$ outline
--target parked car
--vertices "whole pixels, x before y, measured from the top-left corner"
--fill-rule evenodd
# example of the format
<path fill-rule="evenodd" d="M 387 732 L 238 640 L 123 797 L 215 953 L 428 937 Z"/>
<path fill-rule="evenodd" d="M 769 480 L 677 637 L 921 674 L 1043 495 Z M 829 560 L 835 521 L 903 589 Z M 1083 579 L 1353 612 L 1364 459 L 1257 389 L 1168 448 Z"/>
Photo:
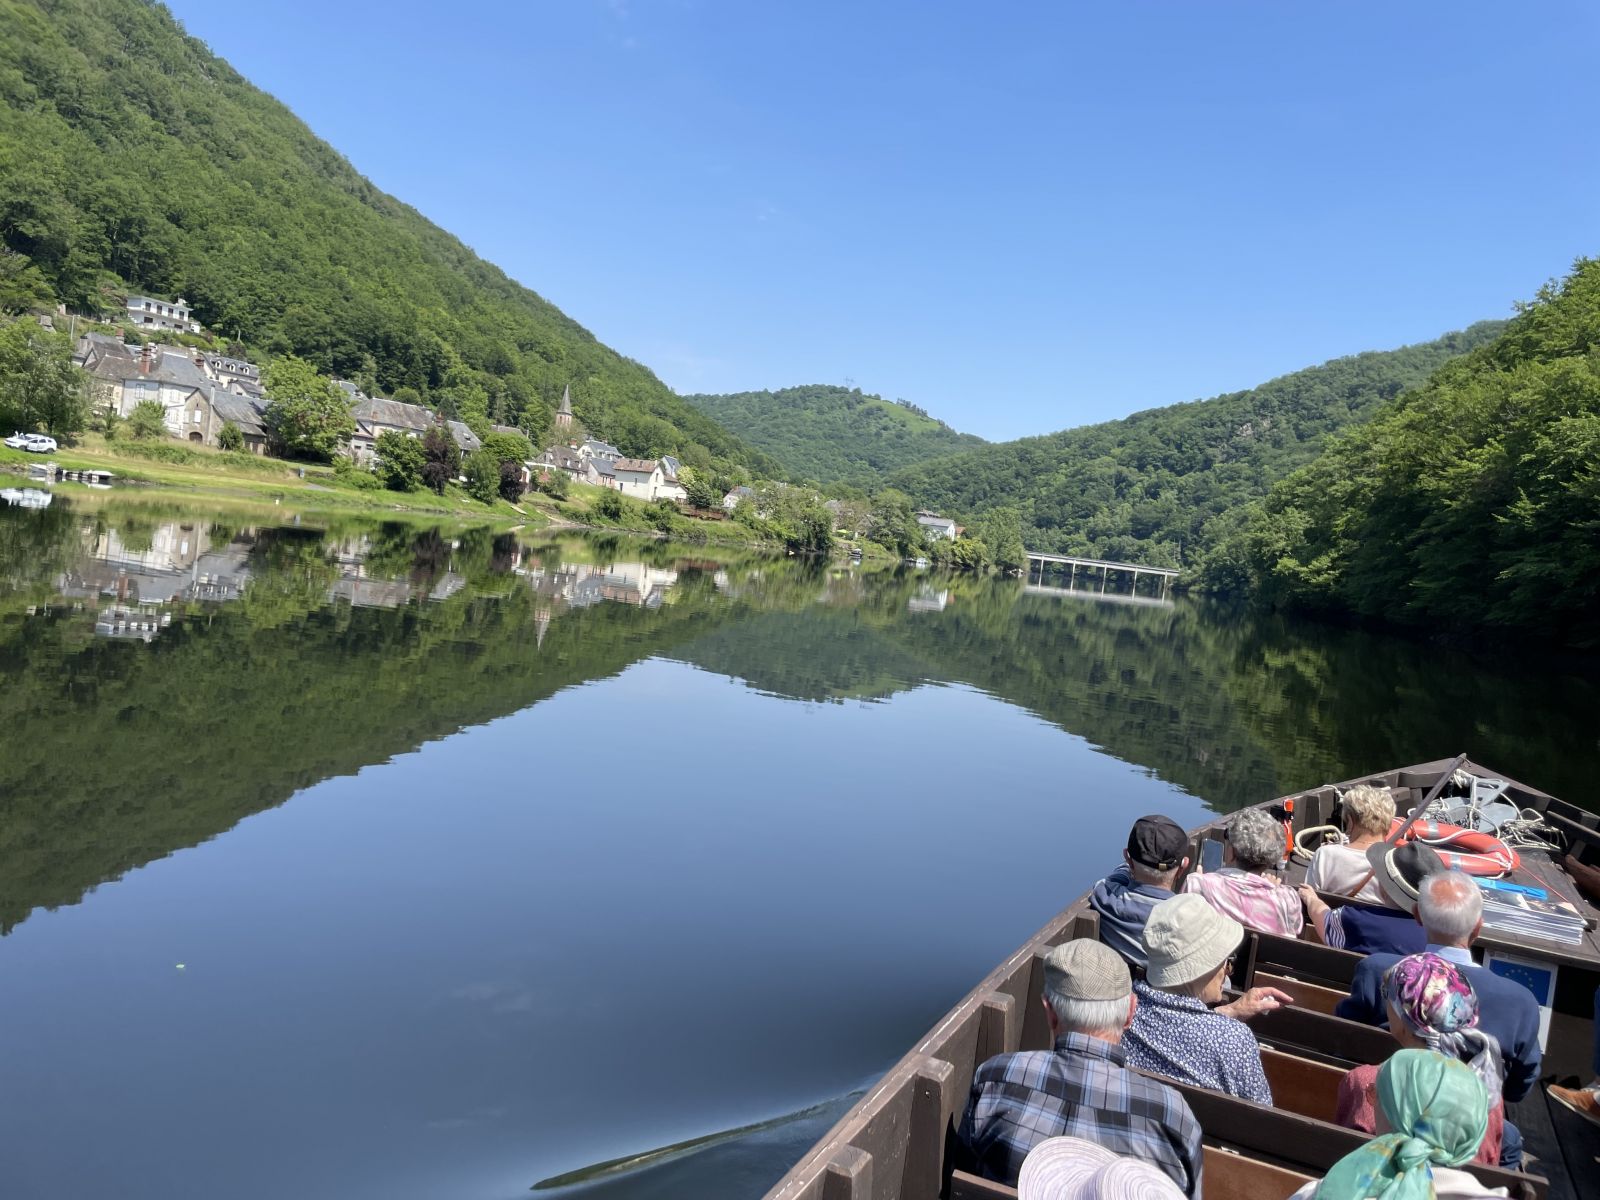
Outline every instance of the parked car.
<path fill-rule="evenodd" d="M 44 435 L 35 434 L 28 437 L 23 447 L 27 452 L 38 453 L 52 453 L 58 449 L 58 443 L 54 438 Z"/>
<path fill-rule="evenodd" d="M 27 442 L 35 435 L 21 432 L 19 431 L 4 440 L 4 446 L 14 449 L 20 449 L 24 448 Z"/>

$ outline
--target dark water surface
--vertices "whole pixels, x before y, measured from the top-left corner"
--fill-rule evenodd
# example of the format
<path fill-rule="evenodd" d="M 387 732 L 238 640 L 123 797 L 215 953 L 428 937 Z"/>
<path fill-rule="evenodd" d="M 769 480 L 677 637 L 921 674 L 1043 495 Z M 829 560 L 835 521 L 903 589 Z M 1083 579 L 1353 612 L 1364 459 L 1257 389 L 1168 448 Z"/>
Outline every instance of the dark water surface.
<path fill-rule="evenodd" d="M 561 1189 L 593 1196 L 757 1196 L 835 1115 L 988 969 L 1114 862 L 1131 818 L 1158 809 L 1192 825 L 1213 813 L 1326 780 L 1465 751 L 1528 782 L 1593 806 L 1599 704 L 1587 665 L 1490 659 L 1357 632 L 1223 614 L 1186 601 L 1165 607 L 1026 593 L 1020 586 L 913 574 L 867 575 L 698 548 L 362 522 L 275 524 L 269 518 L 57 496 L 48 507 L 0 509 L 0 1196 L 509 1199 L 550 1178 L 803 1110 L 803 1118 Z"/>

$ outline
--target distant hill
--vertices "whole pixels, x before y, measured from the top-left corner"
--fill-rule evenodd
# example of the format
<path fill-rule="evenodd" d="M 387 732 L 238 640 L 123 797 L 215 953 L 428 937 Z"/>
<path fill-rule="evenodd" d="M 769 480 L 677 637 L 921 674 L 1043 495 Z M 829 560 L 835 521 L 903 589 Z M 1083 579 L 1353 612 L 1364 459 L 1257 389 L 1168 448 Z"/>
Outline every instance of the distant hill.
<path fill-rule="evenodd" d="M 1562 284 L 1548 287 L 1507 326 L 1499 339 L 1441 369 L 1428 382 L 1382 405 L 1370 421 L 1331 441 L 1317 460 L 1278 483 L 1206 564 L 1206 582 L 1219 589 L 1244 588 L 1283 606 L 1327 609 L 1463 632 L 1487 627 L 1531 633 L 1576 647 L 1600 649 L 1600 260 L 1581 260 Z"/>
<path fill-rule="evenodd" d="M 878 481 L 884 473 L 938 456 L 987 443 L 973 435 L 961 434 L 916 408 L 853 389 L 830 385 L 808 385 L 774 391 L 756 391 L 722 395 L 687 395 L 684 399 L 754 447 L 776 459 L 793 477 L 824 483 L 844 482 L 864 486 Z"/>
<path fill-rule="evenodd" d="M 763 474 L 772 467 L 704 414 L 683 402 L 647 369 L 599 343 L 587 330 L 400 201 L 378 190 L 280 103 L 259 90 L 182 29 L 162 5 L 134 0 L 0 0 L 0 312 L 64 302 L 81 312 L 118 310 L 129 290 L 188 300 L 202 324 L 254 356 L 298 353 L 325 370 L 390 394 L 403 386 L 479 425 L 489 419 L 523 423 L 539 434 L 569 382 L 577 415 L 589 428 L 635 456 L 674 452 L 690 464 L 747 464 Z"/>
<path fill-rule="evenodd" d="M 1249 390 L 1138 413 L 1123 419 L 985 447 L 907 467 L 887 479 L 919 502 L 966 519 L 1004 504 L 1020 509 L 1028 549 L 1089 554 L 1156 565 L 1188 566 L 1238 526 L 1248 502 L 1260 498 L 1277 481 L 1314 458 L 1328 435 L 1369 418 L 1382 403 L 1421 383 L 1446 362 L 1490 341 L 1504 329 L 1505 322 L 1487 321 L 1427 343 L 1341 358 L 1276 379 Z"/>

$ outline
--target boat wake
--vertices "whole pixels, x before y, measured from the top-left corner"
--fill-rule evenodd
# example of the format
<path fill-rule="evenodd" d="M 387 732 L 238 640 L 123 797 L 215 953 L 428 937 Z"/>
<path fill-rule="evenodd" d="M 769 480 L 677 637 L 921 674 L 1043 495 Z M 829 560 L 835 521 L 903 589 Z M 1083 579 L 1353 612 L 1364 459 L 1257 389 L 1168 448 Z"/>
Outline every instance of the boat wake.
<path fill-rule="evenodd" d="M 807 1107 L 759 1121 L 597 1163 L 540 1180 L 530 1190 L 538 1192 L 560 1191 L 599 1195 L 609 1190 L 604 1185 L 622 1176 L 630 1176 L 629 1195 L 634 1195 L 644 1172 L 661 1172 L 662 1194 L 682 1194 L 685 1160 L 695 1159 L 695 1166 L 723 1176 L 729 1169 L 768 1173 L 775 1181 L 809 1144 L 864 1094 L 864 1088 Z"/>

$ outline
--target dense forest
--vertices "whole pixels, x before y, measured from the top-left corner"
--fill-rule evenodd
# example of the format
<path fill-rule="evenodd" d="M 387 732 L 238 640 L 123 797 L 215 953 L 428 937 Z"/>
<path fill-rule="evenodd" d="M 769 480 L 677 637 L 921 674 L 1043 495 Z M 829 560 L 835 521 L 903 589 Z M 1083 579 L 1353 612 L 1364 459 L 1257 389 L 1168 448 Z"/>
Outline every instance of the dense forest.
<path fill-rule="evenodd" d="M 492 419 L 543 433 L 566 384 L 581 422 L 633 455 L 677 454 L 690 465 L 746 465 L 768 474 L 771 465 L 670 391 L 649 370 L 602 345 L 585 329 L 404 204 L 378 190 L 280 103 L 257 89 L 182 29 L 163 6 L 142 0 L 0 0 L 0 313 L 65 304 L 76 313 L 117 314 L 128 291 L 190 301 L 196 317 L 225 344 L 261 359 L 296 353 L 323 371 L 449 410 L 478 427 Z"/>
<path fill-rule="evenodd" d="M 1371 421 L 1332 441 L 1316 461 L 1280 482 L 1262 502 L 1247 509 L 1242 527 L 1210 556 L 1204 579 L 1220 590 L 1248 589 L 1274 604 L 1349 612 L 1458 630 L 1487 627 L 1528 632 L 1585 648 L 1600 646 L 1600 260 L 1580 260 L 1564 282 L 1544 288 L 1496 341 L 1442 368 L 1428 382 L 1383 406 Z"/>
<path fill-rule="evenodd" d="M 890 477 L 889 483 L 923 503 L 966 519 L 1003 505 L 1020 509 L 1028 549 L 1098 555 L 1167 566 L 1191 566 L 1236 526 L 1245 504 L 1264 495 L 1274 482 L 1313 459 L 1327 435 L 1367 419 L 1384 401 L 1424 382 L 1439 366 L 1497 336 L 1504 322 L 1484 322 L 1434 341 L 1385 352 L 1361 353 L 1287 375 L 1248 390 L 1137 413 L 1127 418 L 981 448 L 907 468 Z"/>
<path fill-rule="evenodd" d="M 770 391 L 754 391 L 723 395 L 687 395 L 684 399 L 713 418 L 736 435 L 773 458 L 794 478 L 826 485 L 843 483 L 864 488 L 874 484 L 886 473 L 921 461 L 985 444 L 981 438 L 957 432 L 914 406 L 841 386 L 809 385 Z"/>

